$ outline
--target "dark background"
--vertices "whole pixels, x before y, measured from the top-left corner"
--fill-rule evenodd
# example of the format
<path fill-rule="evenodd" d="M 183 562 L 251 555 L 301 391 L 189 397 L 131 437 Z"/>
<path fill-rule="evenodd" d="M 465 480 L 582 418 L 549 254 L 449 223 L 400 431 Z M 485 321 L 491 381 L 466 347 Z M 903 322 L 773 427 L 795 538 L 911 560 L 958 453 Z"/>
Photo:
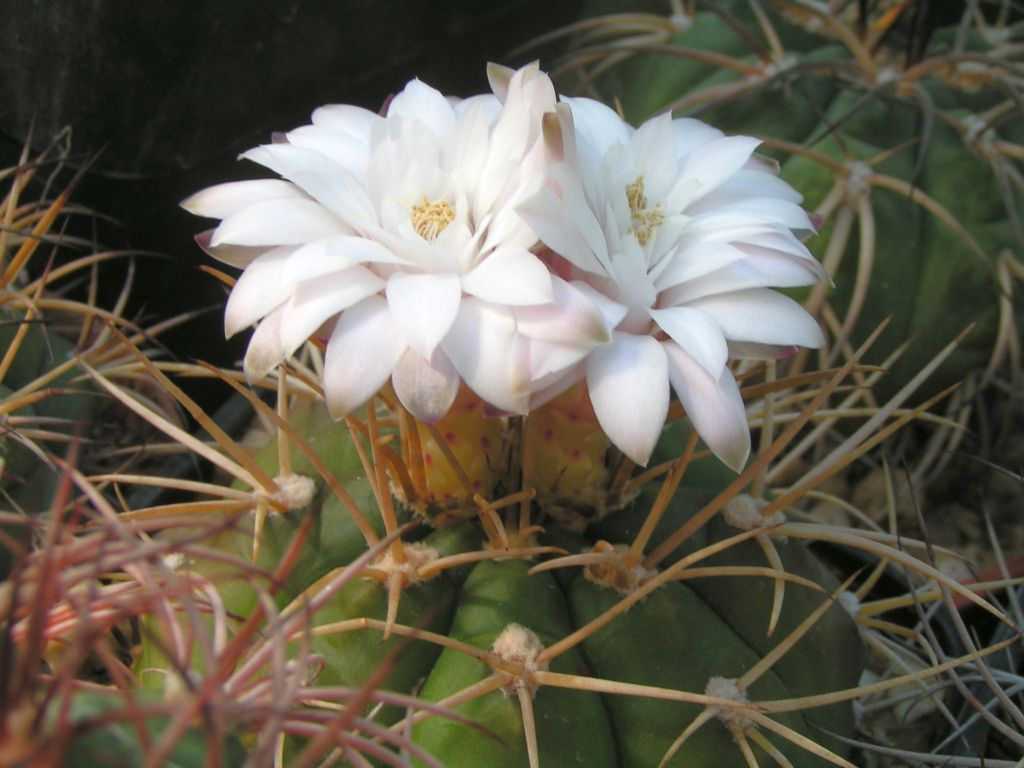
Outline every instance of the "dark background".
<path fill-rule="evenodd" d="M 89 166 L 74 194 L 74 201 L 99 215 L 75 217 L 69 227 L 104 248 L 129 248 L 163 255 L 138 257 L 129 315 L 142 322 L 202 307 L 210 311 L 162 339 L 175 356 L 228 364 L 241 356 L 247 336 L 224 343 L 221 315 L 225 291 L 215 279 L 200 272 L 199 265 L 212 262 L 192 243 L 193 234 L 213 224 L 181 211 L 179 201 L 198 189 L 218 182 L 269 175 L 263 168 L 235 159 L 241 151 L 269 140 L 271 133 L 307 123 L 312 109 L 326 103 L 352 103 L 375 110 L 414 76 L 449 94 L 462 95 L 486 91 L 485 63 L 492 60 L 515 66 L 546 52 L 542 49 L 512 56 L 514 49 L 576 17 L 583 0 L 510 0 L 494 3 L 466 0 L 430 3 L 411 0 L 0 0 L 0 141 L 2 168 L 13 164 L 26 143 L 39 150 L 69 127 L 71 156 L 61 179 L 66 183 L 78 167 Z M 110 301 L 124 278 L 108 269 L 103 287 Z"/>

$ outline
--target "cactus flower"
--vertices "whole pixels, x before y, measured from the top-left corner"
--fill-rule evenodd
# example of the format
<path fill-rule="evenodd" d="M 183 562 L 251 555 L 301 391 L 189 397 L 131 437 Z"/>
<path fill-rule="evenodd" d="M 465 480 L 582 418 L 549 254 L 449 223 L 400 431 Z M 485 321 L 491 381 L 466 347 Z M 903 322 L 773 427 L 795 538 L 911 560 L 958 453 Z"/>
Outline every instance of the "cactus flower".
<path fill-rule="evenodd" d="M 794 345 L 819 346 L 823 338 L 815 322 L 798 303 L 769 288 L 809 285 L 825 275 L 795 233 L 814 229 L 797 193 L 754 156 L 757 139 L 725 135 L 693 119 L 654 118 L 635 130 L 607 107 L 585 98 L 557 101 L 549 78 L 533 65 L 514 71 L 494 66 L 488 71 L 493 92 L 458 101 L 414 80 L 378 115 L 353 106 L 323 106 L 306 125 L 243 154 L 284 178 L 221 184 L 198 193 L 183 204 L 193 212 L 223 220 L 200 241 L 215 257 L 244 269 L 228 300 L 225 323 L 228 336 L 258 322 L 244 359 L 247 377 L 260 379 L 314 334 L 326 339 L 324 386 L 328 408 L 338 418 L 361 406 L 389 381 L 402 404 L 416 417 L 434 423 L 449 410 L 463 382 L 494 412 L 527 413 L 585 378 L 596 418 L 609 439 L 636 463 L 647 463 L 666 419 L 671 386 L 710 449 L 734 469 L 745 463 L 750 444 L 746 415 L 728 358 L 773 356 Z"/>
<path fill-rule="evenodd" d="M 824 341 L 815 320 L 795 301 L 769 288 L 808 285 L 826 276 L 795 233 L 814 229 L 797 192 L 775 175 L 769 164 L 753 155 L 759 141 L 746 136 L 728 136 L 696 120 L 657 116 L 635 130 L 609 108 L 590 99 L 572 98 L 558 107 L 562 129 L 548 140 L 562 161 L 552 165 L 548 185 L 518 209 L 553 253 L 548 256 L 551 268 L 597 302 L 614 331 L 611 343 L 594 348 L 584 360 L 561 374 L 564 379 L 585 377 L 598 421 L 612 442 L 639 465 L 648 462 L 667 416 L 671 385 L 705 443 L 724 462 L 738 471 L 749 455 L 750 437 L 744 406 L 727 360 L 732 356 L 771 357 L 794 345 L 817 347 Z"/>
<path fill-rule="evenodd" d="M 277 172 L 283 179 L 234 182 L 203 190 L 182 203 L 187 210 L 223 221 L 199 241 L 214 257 L 245 268 L 228 300 L 225 323 L 228 336 L 258 322 L 244 358 L 248 378 L 262 378 L 314 334 L 326 338 L 323 387 L 332 415 L 340 418 L 370 399 L 389 380 L 404 406 L 418 418 L 434 422 L 450 408 L 462 381 L 497 411 L 524 413 L 536 383 L 579 361 L 591 347 L 611 338 L 602 316 L 574 287 L 553 275 L 533 251 L 538 237 L 516 212 L 516 206 L 543 187 L 548 158 L 542 137 L 542 116 L 555 110 L 555 95 L 550 80 L 533 65 L 514 72 L 493 66 L 489 73 L 494 93 L 456 101 L 415 79 L 393 98 L 382 116 L 354 106 L 331 105 L 314 111 L 311 124 L 284 134 L 279 141 L 247 151 L 242 156 Z"/>

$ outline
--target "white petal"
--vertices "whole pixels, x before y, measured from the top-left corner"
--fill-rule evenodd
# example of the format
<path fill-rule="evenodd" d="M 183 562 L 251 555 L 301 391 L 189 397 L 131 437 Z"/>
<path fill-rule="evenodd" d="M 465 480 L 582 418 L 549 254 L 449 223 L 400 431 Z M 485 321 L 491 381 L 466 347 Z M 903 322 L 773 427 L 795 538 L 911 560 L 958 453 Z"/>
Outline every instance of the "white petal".
<path fill-rule="evenodd" d="M 433 424 L 448 411 L 458 392 L 460 381 L 458 373 L 452 365 L 447 356 L 441 349 L 435 350 L 431 360 L 427 360 L 411 349 L 407 349 L 395 366 L 392 378 L 392 383 L 396 394 L 408 411 L 418 419 Z"/>
<path fill-rule="evenodd" d="M 750 433 L 745 411 L 738 387 L 730 370 L 726 367 L 716 376 L 710 374 L 673 342 L 664 342 L 664 348 L 668 358 L 669 375 L 674 389 L 695 429 L 714 454 L 735 471 L 740 471 L 746 462 L 750 449 Z"/>
<path fill-rule="evenodd" d="M 569 166 L 561 164 L 550 171 L 551 180 L 559 187 L 560 195 L 550 188 L 545 188 L 516 207 L 516 211 L 547 246 L 579 268 L 595 274 L 605 274 L 608 258 L 608 246 L 600 223 L 586 198 L 579 175 Z"/>
<path fill-rule="evenodd" d="M 447 136 L 455 125 L 455 116 L 452 106 L 440 92 L 414 78 L 389 104 L 387 115 L 389 119 L 395 116 L 416 120 L 426 125 L 437 136 Z"/>
<path fill-rule="evenodd" d="M 567 345 L 531 340 L 529 347 L 531 371 L 530 369 L 532 395 L 530 404 L 534 404 L 538 391 L 546 388 L 551 380 L 583 361 L 590 352 L 592 348 L 575 345 Z"/>
<path fill-rule="evenodd" d="M 743 223 L 762 222 L 779 227 L 797 230 L 814 231 L 814 226 L 805 210 L 794 202 L 776 198 L 742 198 L 725 194 L 719 201 L 712 201 L 705 206 L 703 199 L 687 208 L 687 212 L 695 216 L 711 214 L 724 225 L 724 219 L 731 216 L 734 221 Z"/>
<path fill-rule="evenodd" d="M 232 266 L 244 269 L 256 259 L 265 253 L 267 249 L 263 247 L 224 245 L 214 247 L 209 244 L 214 230 L 207 230 L 196 235 L 194 239 L 198 246 L 206 253 L 221 262 Z"/>
<path fill-rule="evenodd" d="M 789 184 L 778 176 L 764 172 L 744 169 L 738 171 L 709 195 L 694 206 L 700 208 L 709 204 L 709 200 L 718 203 L 728 199 L 759 198 L 775 198 L 798 204 L 803 201 L 802 195 Z"/>
<path fill-rule="evenodd" d="M 675 287 L 660 296 L 663 302 L 675 305 L 689 303 L 699 298 L 720 293 L 733 292 L 751 288 L 772 287 L 780 288 L 813 285 L 820 278 L 807 261 L 777 253 L 766 253 L 748 257 Z"/>
<path fill-rule="evenodd" d="M 456 274 L 418 274 L 396 273 L 388 279 L 386 293 L 389 309 L 409 346 L 426 358 L 430 358 L 437 346 L 449 331 L 458 311 L 462 293 L 460 281 Z"/>
<path fill-rule="evenodd" d="M 478 252 L 489 252 L 502 247 L 511 247 L 523 250 L 532 250 L 538 243 L 539 239 L 537 235 L 516 210 L 517 205 L 535 194 L 543 186 L 539 183 L 529 186 L 521 186 L 511 191 L 509 200 L 499 200 L 491 210 L 490 214 L 485 214 L 486 226 L 485 236 Z M 481 228 L 478 224 L 478 235 Z"/>
<path fill-rule="evenodd" d="M 287 306 L 287 312 L 281 322 L 280 335 L 286 354 L 290 354 L 309 338 L 324 322 L 344 310 L 383 289 L 385 284 L 382 279 L 364 268 L 356 267 L 296 284 Z"/>
<path fill-rule="evenodd" d="M 627 456 L 639 465 L 646 465 L 661 433 L 667 415 L 669 402 L 668 365 L 662 345 L 650 337 L 615 332 L 612 344 L 596 348 L 587 359 L 587 381 L 591 400 L 601 427 L 612 442 Z"/>
<path fill-rule="evenodd" d="M 409 265 L 409 263 L 397 255 L 384 245 L 374 240 L 362 237 L 352 236 L 341 236 L 323 241 L 327 257 L 344 256 L 355 263 Z"/>
<path fill-rule="evenodd" d="M 506 101 L 513 102 L 520 100 L 534 110 L 546 112 L 554 109 L 556 97 L 554 86 L 548 74 L 540 69 L 539 62 L 535 61 L 525 65 L 514 72 L 507 88 Z"/>
<path fill-rule="evenodd" d="M 343 167 L 358 172 L 365 167 L 369 154 L 367 138 L 360 140 L 347 133 L 320 126 L 308 125 L 289 131 L 286 135 L 288 142 L 294 146 L 302 147 L 316 151 Z"/>
<path fill-rule="evenodd" d="M 681 239 L 683 243 L 691 244 L 695 242 L 726 242 L 741 241 L 769 234 L 775 234 L 785 231 L 777 224 L 762 220 L 750 221 L 729 210 L 722 211 L 716 210 L 698 214 L 686 222 L 684 234 Z"/>
<path fill-rule="evenodd" d="M 553 278 L 553 303 L 527 307 L 518 307 L 513 310 L 518 331 L 530 339 L 587 348 L 611 341 L 611 330 L 626 312 L 626 308 L 609 301 L 588 286 L 580 285 L 589 290 L 584 290 L 559 278 Z M 614 310 L 608 308 L 615 318 L 614 323 L 608 323 L 602 311 L 602 307 L 593 297 L 622 310 L 616 317 Z"/>
<path fill-rule="evenodd" d="M 254 203 L 227 217 L 214 231 L 210 244 L 216 246 L 225 243 L 254 246 L 295 245 L 334 235 L 348 233 L 348 229 L 341 221 L 318 202 L 302 198 L 284 198 Z"/>
<path fill-rule="evenodd" d="M 552 189 L 545 188 L 519 205 L 516 211 L 537 234 L 541 241 L 552 250 L 573 264 L 587 271 L 598 273 L 603 271 L 599 262 L 595 259 L 584 235 L 581 230 L 581 226 L 590 226 L 600 232 L 599 225 L 591 212 L 591 221 L 577 222 L 570 214 L 567 207 Z"/>
<path fill-rule="evenodd" d="M 639 175 L 643 176 L 645 195 L 651 200 L 657 200 L 667 194 L 672 183 L 678 174 L 678 157 L 671 116 L 668 112 L 645 121 L 633 135 L 629 149 Z"/>
<path fill-rule="evenodd" d="M 665 309 L 651 310 L 650 315 L 659 326 L 664 331 L 702 367 L 710 374 L 717 376 L 727 362 L 728 348 L 721 327 L 706 313 L 687 307 L 671 307 Z"/>
<path fill-rule="evenodd" d="M 490 123 L 496 120 L 501 110 L 502 104 L 500 100 L 493 94 L 488 94 L 477 94 L 460 100 L 452 106 L 456 114 L 459 117 L 472 110 L 481 109 L 487 118 L 487 122 Z"/>
<path fill-rule="evenodd" d="M 684 158 L 679 172 L 680 181 L 675 190 L 668 195 L 667 206 L 672 211 L 683 210 L 692 200 L 710 192 L 743 167 L 760 143 L 758 139 L 742 136 L 729 136 L 709 142 Z M 689 184 L 694 179 L 700 184 L 696 192 Z"/>
<path fill-rule="evenodd" d="M 625 318 L 629 311 L 628 307 L 621 303 L 613 300 L 604 293 L 584 282 L 579 280 L 573 280 L 571 285 L 585 295 L 600 311 L 608 328 L 615 329 Z"/>
<path fill-rule="evenodd" d="M 705 274 L 715 271 L 747 257 L 747 253 L 731 243 L 716 241 L 699 241 L 679 248 L 665 259 L 667 263 L 657 276 L 656 285 L 661 290 L 696 279 Z"/>
<path fill-rule="evenodd" d="M 722 131 L 694 118 L 684 118 L 673 119 L 673 127 L 679 152 L 683 156 L 691 153 L 711 142 L 721 138 L 725 135 Z"/>
<path fill-rule="evenodd" d="M 286 143 L 275 143 L 256 147 L 242 153 L 240 157 L 257 163 L 273 171 L 283 177 L 289 178 L 292 173 L 300 171 L 316 171 L 323 172 L 343 169 L 315 150 Z"/>
<path fill-rule="evenodd" d="M 751 289 L 729 293 L 721 293 L 694 300 L 689 306 L 706 312 L 713 317 L 720 326 L 728 340 L 783 345 L 796 345 L 814 348 L 820 347 L 824 342 L 821 331 L 816 321 L 800 304 L 786 296 L 770 289 Z"/>
<path fill-rule="evenodd" d="M 278 179 L 261 179 L 220 184 L 201 190 L 180 202 L 181 207 L 193 214 L 205 217 L 223 219 L 256 202 L 284 198 L 304 198 L 303 193 L 290 182 Z"/>
<path fill-rule="evenodd" d="M 817 260 L 812 256 L 805 245 L 791 232 L 782 230 L 774 232 L 768 232 L 743 238 L 743 248 L 761 248 L 784 253 L 814 262 L 818 264 Z M 812 268 L 820 269 L 820 265 Z M 824 279 L 824 270 L 821 271 Z"/>
<path fill-rule="evenodd" d="M 362 263 L 377 264 L 402 264 L 401 260 L 380 244 L 364 238 L 353 236 L 339 236 L 316 241 L 296 248 L 287 259 L 282 268 L 281 278 L 287 286 L 345 270 Z"/>
<path fill-rule="evenodd" d="M 631 307 L 652 307 L 657 299 L 657 289 L 646 269 L 644 255 L 639 244 L 633 236 L 625 239 L 619 252 L 612 255 L 609 274 L 614 279 L 616 287 L 616 299 Z"/>
<path fill-rule="evenodd" d="M 464 110 L 460 116 L 452 141 L 453 150 L 451 180 L 455 193 L 465 195 L 472 202 L 476 189 L 480 185 L 483 169 L 487 160 L 490 126 L 484 103 L 475 103 Z M 486 211 L 475 209 L 474 213 L 478 216 Z"/>
<path fill-rule="evenodd" d="M 507 95 L 509 84 L 516 70 L 512 68 L 492 62 L 488 62 L 486 69 L 486 73 L 489 84 L 493 92 L 500 100 L 504 101 Z"/>
<path fill-rule="evenodd" d="M 598 156 L 602 156 L 610 146 L 616 143 L 628 144 L 634 130 L 613 109 L 598 101 L 583 97 L 562 98 L 570 107 L 579 145 L 585 145 Z M 579 147 L 583 152 L 583 146 Z"/>
<path fill-rule="evenodd" d="M 466 384 L 486 402 L 497 409 L 509 413 L 523 413 L 527 410 L 530 391 L 530 362 L 526 341 L 517 332 L 510 309 L 480 301 L 474 297 L 465 297 L 460 304 L 459 311 L 449 333 L 442 343 L 442 347 Z"/>
<path fill-rule="evenodd" d="M 717 235 L 718 239 L 734 241 L 772 232 L 779 232 L 782 228 L 795 229 L 807 229 L 813 226 L 807 214 L 799 206 L 778 200 L 773 212 L 744 208 L 740 205 L 732 206 L 727 205 L 695 213 L 688 223 L 687 230 L 696 230 L 712 235 Z"/>
<path fill-rule="evenodd" d="M 283 143 L 256 147 L 243 153 L 241 157 L 257 162 L 281 175 L 318 200 L 322 197 L 322 203 L 353 226 L 374 225 L 377 220 L 375 210 L 368 200 L 363 184 L 351 170 L 335 162 L 321 152 L 306 147 Z"/>
<path fill-rule="evenodd" d="M 318 201 L 325 209 L 336 215 L 348 225 L 357 229 L 365 229 L 379 224 L 376 210 L 363 187 L 353 175 L 346 171 L 333 166 L 329 171 L 321 170 L 297 170 L 289 173 L 288 177 L 303 190 Z"/>
<path fill-rule="evenodd" d="M 530 64 L 516 71 L 509 80 L 503 107 L 494 124 L 491 136 L 489 159 L 483 181 L 503 180 L 505 186 L 515 188 L 530 184 L 533 179 L 540 180 L 534 162 L 544 158 L 543 144 L 540 140 L 544 113 L 553 113 L 556 104 L 554 87 L 546 74 L 541 72 L 536 64 Z M 499 186 L 492 183 L 490 193 L 485 190 L 480 202 L 497 201 L 508 196 L 498 194 Z"/>
<path fill-rule="evenodd" d="M 744 167 L 744 171 L 754 171 L 765 174 L 778 176 L 781 172 L 781 166 L 779 162 L 773 158 L 763 156 L 753 155 Z"/>
<path fill-rule="evenodd" d="M 326 105 L 315 110 L 312 115 L 312 123 L 315 125 L 346 133 L 353 137 L 367 139 L 372 126 L 383 120 L 379 115 L 367 109 L 351 105 Z"/>
<path fill-rule="evenodd" d="M 386 382 L 399 358 L 406 349 L 406 345 L 388 310 L 386 301 L 382 297 L 373 296 L 343 312 L 335 326 L 327 345 L 325 356 L 323 379 L 327 406 L 333 417 L 339 419 L 366 403 Z"/>
<path fill-rule="evenodd" d="M 225 336 L 229 338 L 271 312 L 288 298 L 290 290 L 284 279 L 283 267 L 288 258 L 295 249 L 291 247 L 283 247 L 266 252 L 249 264 L 234 286 L 228 299 L 225 311 Z"/>
<path fill-rule="evenodd" d="M 467 292 L 489 302 L 510 305 L 534 305 L 550 302 L 553 297 L 551 276 L 544 264 L 533 254 L 525 250 L 510 248 L 498 248 L 462 278 L 462 287 Z"/>
<path fill-rule="evenodd" d="M 259 381 L 263 378 L 286 357 L 287 353 L 281 342 L 280 335 L 280 325 L 285 315 L 286 307 L 279 307 L 264 318 L 257 327 L 249 343 L 243 362 L 243 369 L 247 380 L 251 383 Z"/>

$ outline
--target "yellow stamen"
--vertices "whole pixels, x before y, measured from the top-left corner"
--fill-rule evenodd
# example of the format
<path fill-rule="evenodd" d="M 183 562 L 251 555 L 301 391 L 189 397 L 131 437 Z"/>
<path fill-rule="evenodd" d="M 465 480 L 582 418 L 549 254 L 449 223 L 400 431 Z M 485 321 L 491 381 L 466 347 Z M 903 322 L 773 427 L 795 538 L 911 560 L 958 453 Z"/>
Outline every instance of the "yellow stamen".
<path fill-rule="evenodd" d="M 626 186 L 625 191 L 631 214 L 632 232 L 641 246 L 646 245 L 657 228 L 663 222 L 664 214 L 660 209 L 660 203 L 653 208 L 648 208 L 648 203 L 644 190 L 644 178 L 641 174 L 633 183 Z"/>
<path fill-rule="evenodd" d="M 435 240 L 438 236 L 455 218 L 455 208 L 444 199 L 430 202 L 423 195 L 420 202 L 412 207 L 411 219 L 413 227 L 417 234 L 429 241 Z"/>

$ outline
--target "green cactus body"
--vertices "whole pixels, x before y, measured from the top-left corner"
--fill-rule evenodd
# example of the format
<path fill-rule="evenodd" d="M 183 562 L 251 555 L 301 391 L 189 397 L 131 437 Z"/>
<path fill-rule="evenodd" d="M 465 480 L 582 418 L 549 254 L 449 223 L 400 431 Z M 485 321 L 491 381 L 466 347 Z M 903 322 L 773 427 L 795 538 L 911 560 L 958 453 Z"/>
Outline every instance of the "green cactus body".
<path fill-rule="evenodd" d="M 640 603 L 605 631 L 585 641 L 583 651 L 595 670 L 611 678 L 688 691 L 703 692 L 713 677 L 731 678 L 754 665 L 759 657 L 743 636 L 725 624 L 714 608 L 683 584 L 669 583 Z M 656 765 L 682 729 L 700 713 L 702 706 L 631 697 L 609 697 L 609 710 L 621 747 L 621 765 L 631 768 Z M 717 721 L 696 732 L 668 765 L 714 768 L 735 766 L 738 756 L 731 734 Z M 612 592 L 577 576 L 570 588 L 571 603 L 575 617 L 582 621 L 593 619 L 612 606 L 618 597 Z M 775 674 L 768 674 L 751 689 L 751 695 L 772 699 L 789 697 L 792 691 Z M 808 766 L 820 764 L 790 745 L 779 745 L 794 765 Z M 808 735 L 813 733 L 800 715 L 789 715 L 779 720 L 785 725 Z"/>
<path fill-rule="evenodd" d="M 551 574 L 528 575 L 529 563 L 512 560 L 482 563 L 474 568 L 461 591 L 457 613 L 449 631 L 453 638 L 487 650 L 510 625 L 531 630 L 545 647 L 572 631 L 570 611 L 559 583 Z M 455 710 L 486 728 L 488 733 L 472 730 L 450 719 L 432 718 L 419 726 L 413 737 L 447 765 L 511 767 L 528 765 L 524 751 L 525 737 L 519 702 L 511 691 L 500 691 L 479 698 Z M 618 766 L 613 730 L 599 694 L 544 687 L 537 691 L 533 703 L 542 765 Z M 491 675 L 488 666 L 459 652 L 446 650 L 430 671 L 420 695 L 429 700 L 439 701 Z M 584 657 L 576 650 L 559 657 L 551 670 L 574 673 L 585 665 Z"/>
<path fill-rule="evenodd" d="M 16 392 L 24 396 L 39 392 L 44 395 L 31 403 L 19 404 L 10 411 L 5 408 L 0 413 L 5 418 L 0 435 L 0 457 L 5 458 L 7 465 L 0 480 L 0 487 L 11 488 L 24 483 L 29 469 L 38 462 L 16 437 L 7 433 L 18 431 L 6 423 L 10 417 L 21 417 L 31 423 L 33 417 L 67 420 L 57 429 L 71 435 L 80 430 L 99 409 L 100 400 L 92 386 L 77 379 L 83 374 L 80 369 L 74 368 L 56 377 L 47 375 L 53 368 L 71 358 L 75 351 L 74 344 L 59 334 L 48 331 L 44 325 L 31 324 L 15 348 L 15 339 L 21 325 L 21 318 L 0 311 L 0 348 L 6 352 L 14 347 L 15 354 L 0 386 L 0 405 L 13 401 Z M 36 489 L 40 500 L 50 496 L 42 489 Z M 46 450 L 51 444 L 43 442 L 41 449 Z M 55 393 L 48 395 L 47 388 Z"/>
<path fill-rule="evenodd" d="M 13 430 L 5 427 L 4 432 L 0 434 L 0 459 L 2 463 L 0 475 L 0 487 L 6 488 L 24 481 L 37 462 L 28 446 L 20 440 Z M 29 403 L 17 409 L 16 414 L 30 419 L 36 415 L 35 409 Z M 7 400 L 12 393 L 11 389 L 0 383 L 0 402 Z"/>
<path fill-rule="evenodd" d="M 17 347 L 16 353 L 2 385 L 11 390 L 19 390 L 44 377 L 57 366 L 72 358 L 76 351 L 74 343 L 60 334 L 49 330 L 44 324 L 32 323 Z M 99 410 L 100 401 L 93 387 L 82 381 L 83 371 L 79 368 L 75 367 L 56 377 L 46 377 L 46 387 L 61 390 L 59 394 L 42 398 L 34 406 L 35 415 L 66 419 L 74 425 L 86 422 Z M 8 350 L 13 343 L 22 319 L 5 313 L 0 313 L 0 349 Z M 67 430 L 73 431 L 73 426 Z"/>
<path fill-rule="evenodd" d="M 93 386 L 81 380 L 82 370 L 74 366 L 59 375 L 50 375 L 54 368 L 72 358 L 76 350 L 71 341 L 42 324 L 30 323 L 22 337 L 17 338 L 24 318 L 5 311 L 0 311 L 0 359 L 14 352 L 0 384 L 0 491 L 12 504 L 11 508 L 34 516 L 49 511 L 59 476 L 58 470 L 41 458 L 51 452 L 60 457 L 67 455 L 68 447 L 64 442 L 30 437 L 33 429 L 87 438 L 91 420 L 99 413 L 102 402 Z M 27 548 L 30 536 L 27 527 L 1 522 L 0 536 Z M 0 574 L 6 576 L 11 567 L 12 549 L 0 546 Z"/>
<path fill-rule="evenodd" d="M 739 678 L 824 600 L 836 583 L 813 557 L 797 543 L 780 544 L 788 568 L 823 585 L 821 590 L 789 585 L 782 619 L 773 638 L 765 637 L 773 581 L 739 577 L 667 582 L 610 623 L 547 659 L 542 654 L 621 600 L 621 592 L 596 582 L 577 567 L 531 573 L 541 559 L 489 552 L 480 524 L 469 519 L 436 528 L 421 526 L 407 534 L 406 554 L 430 552 L 428 561 L 462 553 L 471 558 L 457 567 L 404 584 L 395 618 L 397 631 L 382 643 L 388 612 L 388 586 L 372 572 L 388 572 L 381 559 L 307 618 L 312 650 L 323 660 L 316 684 L 360 686 L 383 665 L 389 665 L 382 687 L 449 706 L 460 719 L 435 716 L 416 718 L 412 740 L 451 768 L 531 766 L 528 733 L 535 733 L 540 766 L 654 766 L 704 706 L 670 700 L 681 692 L 703 695 L 712 677 Z M 306 508 L 270 515 L 264 527 L 257 562 L 268 568 L 280 562 L 307 516 L 314 517 L 296 567 L 275 599 L 280 606 L 312 600 L 333 571 L 366 549 L 363 537 L 327 499 L 334 497 L 325 489 Z M 855 687 L 862 665 L 859 637 L 850 617 L 835 606 L 789 658 L 758 677 L 748 692 L 752 700 L 786 699 Z M 577 534 L 561 528 L 551 519 L 541 542 L 574 553 L 607 547 L 600 541 L 628 542 L 651 505 L 657 489 L 647 489 L 628 507 Z M 314 427 L 307 440 L 342 481 L 373 510 L 362 466 L 344 430 L 332 425 Z M 732 732 L 715 716 L 670 759 L 668 766 L 732 766 L 742 759 Z M 815 741 L 824 740 L 823 729 L 845 735 L 852 733 L 852 710 L 842 703 L 822 712 L 794 712 L 774 716 L 778 723 Z M 194 557 L 187 566 L 217 582 L 230 614 L 242 621 L 257 603 L 246 579 L 232 579 L 224 565 Z M 647 550 L 654 550 L 666 534 L 693 513 L 700 492 L 680 491 Z M 240 558 L 252 553 L 251 523 L 205 541 Z M 797 767 L 825 765 L 826 761 L 769 733 L 765 738 Z M 766 564 L 757 545 L 720 555 L 714 564 Z M 487 661 L 493 654 L 532 672 L 518 677 Z M 277 445 L 270 443 L 259 460 L 270 473 L 277 473 Z M 637 694 L 635 686 L 651 686 L 667 693 L 668 701 Z M 493 680 L 487 692 L 461 701 L 460 692 Z M 695 539 L 695 547 L 733 533 L 718 529 Z M 416 636 L 422 631 L 451 638 L 450 648 Z M 376 716 L 389 724 L 404 713 L 388 706 Z M 311 470 L 294 454 L 293 471 Z M 522 698 L 528 699 L 531 717 L 524 720 Z M 585 690 L 588 681 L 597 681 L 599 690 Z M 145 664 L 160 665 L 151 653 Z"/>
<path fill-rule="evenodd" d="M 1020 310 L 1005 312 L 1009 296 L 1000 284 L 1001 261 L 1020 253 L 1022 204 L 1009 179 L 1020 177 L 1021 143 L 1024 132 L 1020 101 L 1010 96 L 1019 55 L 996 27 L 983 29 L 980 14 L 966 27 L 955 12 L 927 37 L 912 28 L 914 3 L 895 14 L 872 10 L 861 20 L 853 4 L 835 18 L 820 4 L 780 1 L 758 5 L 759 15 L 753 15 L 747 2 L 729 2 L 676 19 L 675 34 L 652 33 L 652 50 L 624 33 L 621 51 L 614 41 L 605 46 L 608 59 L 569 52 L 565 65 L 586 77 L 595 60 L 601 68 L 591 83 L 604 97 L 620 101 L 629 121 L 637 123 L 664 109 L 706 120 L 726 132 L 762 137 L 762 152 L 781 161 L 782 174 L 825 218 L 813 250 L 829 257 L 836 289 L 827 299 L 841 328 L 856 346 L 890 316 L 891 324 L 871 354 L 881 361 L 907 340 L 912 344 L 878 388 L 882 397 L 899 389 L 972 322 L 973 332 L 918 394 L 925 398 L 1006 353 L 998 339 L 1013 331 L 999 323 L 1015 323 L 1017 334 L 1024 327 Z M 597 0 L 589 6 L 595 14 L 612 9 Z M 614 17 L 609 17 L 604 37 L 614 37 Z"/>

